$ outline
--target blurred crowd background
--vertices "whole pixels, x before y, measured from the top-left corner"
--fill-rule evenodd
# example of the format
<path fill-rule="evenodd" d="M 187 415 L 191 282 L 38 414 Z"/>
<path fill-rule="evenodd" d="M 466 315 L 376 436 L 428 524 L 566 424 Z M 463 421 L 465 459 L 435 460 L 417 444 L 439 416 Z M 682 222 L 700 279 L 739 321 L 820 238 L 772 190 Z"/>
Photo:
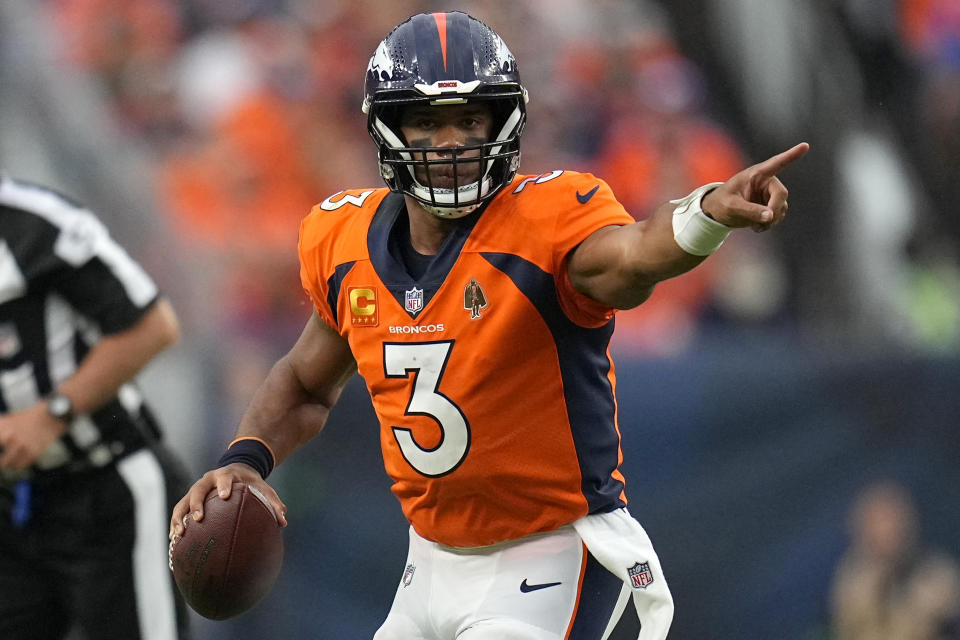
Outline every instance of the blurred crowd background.
<path fill-rule="evenodd" d="M 364 69 L 374 48 L 395 24 L 420 11 L 463 9 L 491 25 L 511 47 L 531 97 L 520 173 L 574 169 L 602 176 L 638 220 L 658 204 L 806 140 L 812 152 L 781 176 L 791 191 L 789 217 L 773 234 L 737 233 L 700 269 L 662 285 L 642 308 L 618 315 L 616 339 L 628 496 L 658 548 L 678 603 L 673 638 L 960 638 L 960 590 L 954 560 L 960 553 L 960 424 L 960 215 L 960 4 L 955 0 L 482 0 L 467 2 L 347 0 L 6 0 L 0 4 L 0 167 L 19 178 L 47 183 L 87 203 L 158 280 L 181 315 L 184 341 L 142 376 L 171 440 L 200 474 L 219 456 L 253 390 L 298 334 L 312 309 L 299 284 L 296 245 L 299 221 L 316 202 L 341 189 L 382 185 L 360 107 Z M 196 621 L 200 638 L 368 638 L 385 614 L 404 564 L 405 526 L 380 463 L 375 422 L 362 386 L 354 379 L 325 433 L 272 477 L 291 509 L 287 564 L 277 588 L 258 609 L 226 624 Z"/>

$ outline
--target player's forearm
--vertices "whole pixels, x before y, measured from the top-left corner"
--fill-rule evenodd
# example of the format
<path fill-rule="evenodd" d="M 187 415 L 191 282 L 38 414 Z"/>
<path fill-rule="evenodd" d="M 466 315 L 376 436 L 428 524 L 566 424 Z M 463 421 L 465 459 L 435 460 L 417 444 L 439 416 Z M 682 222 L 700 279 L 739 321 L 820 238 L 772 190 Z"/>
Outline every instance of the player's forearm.
<path fill-rule="evenodd" d="M 287 358 L 282 358 L 273 367 L 255 394 L 241 420 L 236 433 L 236 437 L 253 436 L 266 442 L 276 457 L 275 464 L 279 464 L 297 449 L 319 433 L 325 425 L 334 401 L 317 398 L 304 388 Z"/>
<path fill-rule="evenodd" d="M 675 241 L 672 225 L 673 204 L 665 203 L 647 219 L 628 226 L 606 228 L 594 234 L 578 248 L 571 261 L 571 280 L 579 291 L 598 301 L 619 309 L 630 309 L 644 302 L 658 283 L 691 270 L 704 260 L 704 256 L 696 256 L 686 252 Z"/>
<path fill-rule="evenodd" d="M 75 413 L 90 413 L 115 396 L 120 387 L 135 376 L 156 354 L 178 341 L 179 333 L 177 318 L 171 306 L 165 300 L 160 300 L 132 327 L 125 331 L 102 338 L 90 351 L 72 376 L 59 385 L 58 391 L 70 397 Z"/>
<path fill-rule="evenodd" d="M 294 451 L 319 433 L 325 425 L 329 413 L 350 377 L 356 372 L 356 365 L 346 341 L 321 320 L 315 311 L 308 320 L 300 337 L 291 350 L 275 364 L 254 396 L 238 427 L 237 437 L 250 436 L 262 439 L 272 450 L 275 464 L 282 462 Z"/>
<path fill-rule="evenodd" d="M 623 269 L 636 287 L 651 286 L 689 271 L 701 263 L 706 256 L 692 255 L 680 247 L 675 239 L 672 221 L 675 205 L 669 202 L 662 205 L 647 219 L 624 230 L 635 234 L 636 239 L 628 242 L 629 248 Z"/>

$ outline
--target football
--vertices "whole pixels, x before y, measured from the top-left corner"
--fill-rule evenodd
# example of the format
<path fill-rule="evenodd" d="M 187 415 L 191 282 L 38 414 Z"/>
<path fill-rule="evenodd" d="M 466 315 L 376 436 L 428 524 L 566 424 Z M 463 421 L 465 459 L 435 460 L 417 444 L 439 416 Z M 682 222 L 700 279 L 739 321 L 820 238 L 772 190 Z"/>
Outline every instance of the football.
<path fill-rule="evenodd" d="M 252 608 L 264 598 L 274 585 L 282 566 L 284 550 L 280 526 L 266 498 L 257 490 L 243 483 L 233 483 L 230 498 L 222 500 L 214 489 L 207 496 L 204 503 L 204 517 L 198 523 L 189 518 L 183 535 L 172 540 L 169 547 L 169 564 L 178 588 L 186 601 L 198 614 L 213 620 L 222 620 L 236 616 Z"/>

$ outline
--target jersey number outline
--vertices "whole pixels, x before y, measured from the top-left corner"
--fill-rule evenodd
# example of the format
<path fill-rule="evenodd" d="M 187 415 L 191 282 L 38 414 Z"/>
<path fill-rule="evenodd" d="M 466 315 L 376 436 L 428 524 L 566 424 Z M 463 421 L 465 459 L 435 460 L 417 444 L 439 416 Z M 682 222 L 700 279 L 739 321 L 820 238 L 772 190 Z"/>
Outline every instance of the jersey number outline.
<path fill-rule="evenodd" d="M 404 415 L 426 416 L 434 420 L 441 430 L 440 442 L 433 448 L 426 448 L 417 443 L 408 427 L 392 426 L 392 431 L 404 458 L 418 473 L 428 477 L 441 477 L 454 471 L 466 458 L 471 442 L 471 432 L 469 423 L 460 407 L 438 390 L 455 341 L 446 341 L 403 343 L 383 343 L 383 357 L 385 376 L 389 378 L 408 378 L 413 374 L 413 386 Z"/>
<path fill-rule="evenodd" d="M 354 194 L 346 193 L 342 190 L 330 196 L 320 203 L 320 208 L 326 211 L 334 211 L 347 204 L 358 207 L 362 207 L 365 201 L 376 190 L 370 189 L 364 191 L 359 194 Z M 341 199 L 334 201 L 335 197 L 345 194 Z"/>

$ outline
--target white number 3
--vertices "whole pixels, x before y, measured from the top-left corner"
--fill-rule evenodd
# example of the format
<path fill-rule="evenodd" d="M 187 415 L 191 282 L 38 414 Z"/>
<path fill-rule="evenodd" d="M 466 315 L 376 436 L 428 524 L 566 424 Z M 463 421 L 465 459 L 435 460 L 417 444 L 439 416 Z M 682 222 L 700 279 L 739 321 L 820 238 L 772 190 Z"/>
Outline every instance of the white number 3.
<path fill-rule="evenodd" d="M 404 457 L 415 470 L 428 477 L 438 477 L 448 474 L 458 467 L 466 457 L 470 444 L 470 427 L 460 408 L 438 390 L 453 343 L 452 341 L 424 343 L 383 343 L 385 375 L 390 378 L 406 378 L 413 374 L 413 389 L 404 415 L 425 415 L 436 421 L 441 429 L 441 438 L 439 444 L 430 449 L 420 446 L 413 437 L 409 428 L 392 426 L 393 433 Z"/>

